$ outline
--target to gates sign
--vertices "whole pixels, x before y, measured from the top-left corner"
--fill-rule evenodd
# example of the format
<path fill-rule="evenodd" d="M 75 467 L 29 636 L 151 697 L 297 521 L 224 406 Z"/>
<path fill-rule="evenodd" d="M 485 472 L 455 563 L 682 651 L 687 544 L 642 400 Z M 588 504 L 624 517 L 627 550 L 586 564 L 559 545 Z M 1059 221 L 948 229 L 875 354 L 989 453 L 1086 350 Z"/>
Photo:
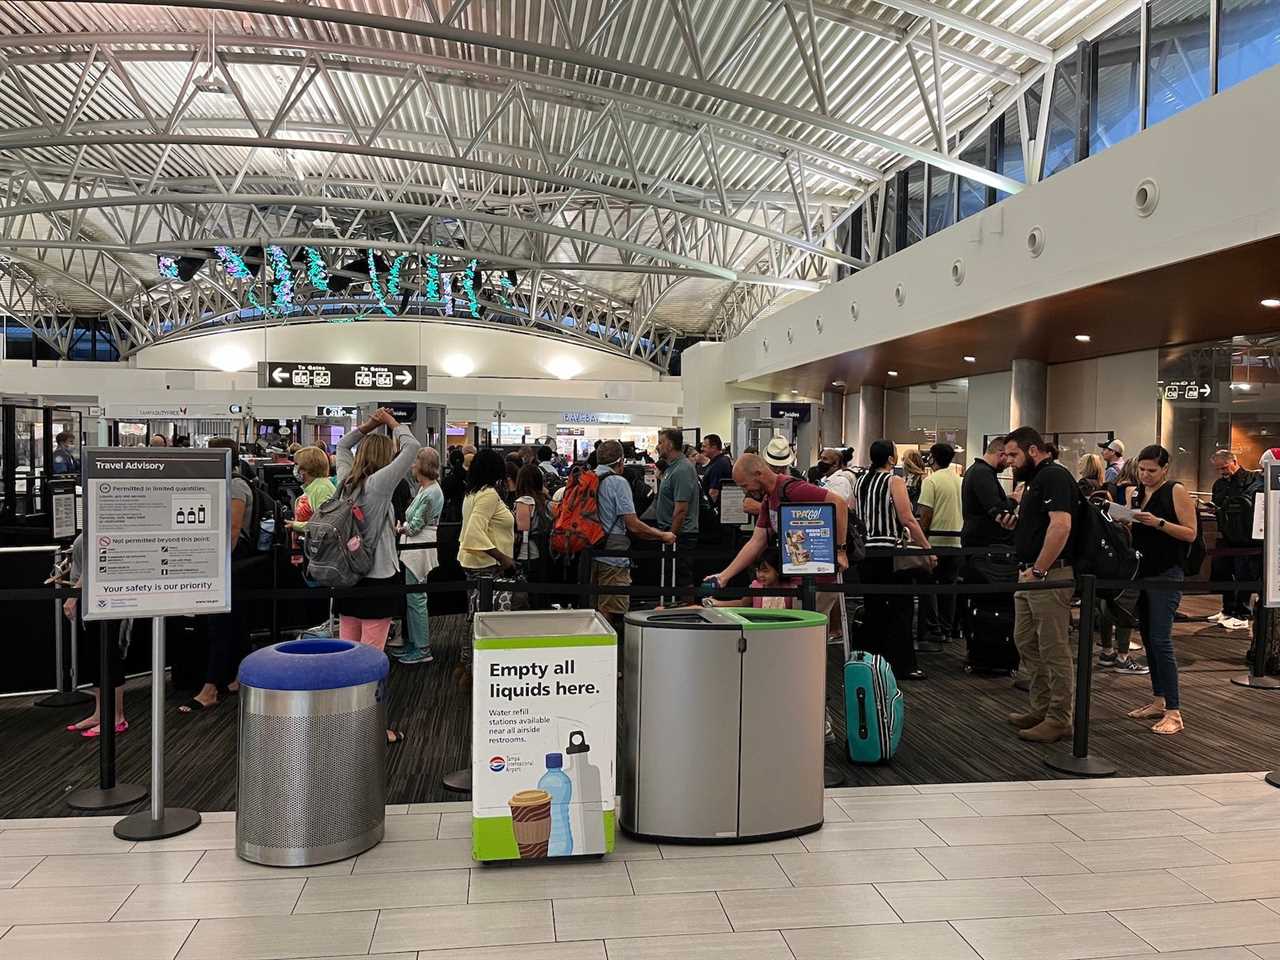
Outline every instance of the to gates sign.
<path fill-rule="evenodd" d="M 376 390 L 426 390 L 426 368 L 406 365 L 321 363 L 286 361 L 269 361 L 258 365 L 258 384 L 260 388 L 347 389 Z"/>

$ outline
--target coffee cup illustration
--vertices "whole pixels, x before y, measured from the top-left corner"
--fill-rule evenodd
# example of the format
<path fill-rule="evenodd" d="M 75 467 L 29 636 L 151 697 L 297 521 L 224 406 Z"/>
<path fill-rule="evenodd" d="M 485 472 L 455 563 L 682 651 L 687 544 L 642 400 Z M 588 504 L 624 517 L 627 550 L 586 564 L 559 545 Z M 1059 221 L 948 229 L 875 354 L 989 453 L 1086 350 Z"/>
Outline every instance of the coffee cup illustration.
<path fill-rule="evenodd" d="M 552 826 L 551 817 L 551 795 L 544 790 L 534 789 L 517 792 L 509 800 L 514 832 L 521 859 L 547 858 L 548 846 Z"/>

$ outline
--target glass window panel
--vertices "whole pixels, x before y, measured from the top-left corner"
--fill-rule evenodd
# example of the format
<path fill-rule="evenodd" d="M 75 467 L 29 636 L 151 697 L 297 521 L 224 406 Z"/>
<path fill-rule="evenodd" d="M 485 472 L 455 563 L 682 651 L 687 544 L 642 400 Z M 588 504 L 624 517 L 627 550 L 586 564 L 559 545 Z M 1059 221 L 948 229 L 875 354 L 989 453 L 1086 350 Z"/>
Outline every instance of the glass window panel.
<path fill-rule="evenodd" d="M 1019 112 L 1015 103 L 1005 112 L 1003 137 L 1001 141 L 998 169 L 1003 175 L 1020 182 L 1026 183 L 1026 177 Z M 1006 198 L 1008 194 L 1000 190 L 997 194 L 997 200 Z"/>
<path fill-rule="evenodd" d="M 1205 99 L 1209 94 L 1209 36 L 1210 0 L 1150 0 L 1149 49 L 1147 83 L 1147 126 L 1151 126 Z"/>
<path fill-rule="evenodd" d="M 925 164 L 919 163 L 907 169 L 907 219 L 906 240 L 908 247 L 924 238 L 925 204 Z"/>
<path fill-rule="evenodd" d="M 897 177 L 890 177 L 886 187 L 887 193 L 881 234 L 880 259 L 889 256 L 896 252 L 897 234 Z"/>
<path fill-rule="evenodd" d="M 1218 82 L 1220 90 L 1224 90 L 1267 68 L 1280 63 L 1280 0 L 1222 0 L 1219 25 L 1219 61 Z"/>
<path fill-rule="evenodd" d="M 966 178 L 959 178 L 958 219 L 963 219 L 981 211 L 986 207 L 987 189 L 985 185 Z M 973 165 L 985 168 L 989 167 L 987 158 L 989 131 L 984 131 L 978 142 L 961 153 L 961 159 Z"/>
<path fill-rule="evenodd" d="M 1043 177 L 1046 178 L 1072 165 L 1076 161 L 1077 143 L 1077 133 L 1079 126 L 1079 57 L 1074 56 L 1059 64 L 1056 71 L 1050 105 L 1050 113 L 1044 154 Z"/>
<path fill-rule="evenodd" d="M 928 233 L 932 235 L 952 225 L 955 220 L 955 176 L 950 173 L 930 168 L 930 184 Z"/>
<path fill-rule="evenodd" d="M 1093 76 L 1091 80 L 1090 155 L 1095 155 L 1139 131 L 1140 43 L 1140 14 L 1135 12 L 1110 30 L 1093 45 Z"/>

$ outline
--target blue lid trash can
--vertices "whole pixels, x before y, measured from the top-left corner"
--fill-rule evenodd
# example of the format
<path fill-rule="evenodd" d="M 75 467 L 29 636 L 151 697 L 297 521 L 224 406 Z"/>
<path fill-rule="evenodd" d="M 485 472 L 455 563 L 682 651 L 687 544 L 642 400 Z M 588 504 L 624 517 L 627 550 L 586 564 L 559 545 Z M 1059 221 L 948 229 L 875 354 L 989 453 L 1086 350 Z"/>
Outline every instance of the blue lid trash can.
<path fill-rule="evenodd" d="M 317 638 L 291 641 L 261 649 L 243 660 L 240 670 L 236 852 L 244 860 L 274 866 L 309 866 L 348 858 L 370 849 L 383 838 L 385 813 L 386 687 L 389 665 L 386 655 L 371 647 L 337 639 Z"/>

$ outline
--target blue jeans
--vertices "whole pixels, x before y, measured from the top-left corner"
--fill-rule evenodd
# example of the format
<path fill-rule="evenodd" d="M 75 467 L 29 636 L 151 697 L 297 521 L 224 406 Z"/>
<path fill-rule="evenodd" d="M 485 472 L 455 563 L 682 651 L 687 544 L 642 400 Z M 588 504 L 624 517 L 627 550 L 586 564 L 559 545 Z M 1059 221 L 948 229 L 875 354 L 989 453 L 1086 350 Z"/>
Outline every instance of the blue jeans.
<path fill-rule="evenodd" d="M 429 637 L 429 623 L 427 595 L 423 593 L 411 593 L 406 596 L 407 607 L 405 623 L 405 647 L 398 655 L 400 659 L 414 660 L 431 653 Z M 413 585 L 420 582 L 412 571 L 406 567 L 404 571 L 406 584 Z"/>
<path fill-rule="evenodd" d="M 1150 669 L 1150 679 L 1154 696 L 1164 698 L 1167 710 L 1180 709 L 1178 678 L 1178 669 L 1172 641 L 1172 626 L 1182 595 L 1180 590 L 1151 589 L 1141 591 L 1138 606 L 1139 625 Z M 1172 567 L 1155 575 L 1154 579 L 1183 581 L 1184 577 L 1182 567 Z"/>

